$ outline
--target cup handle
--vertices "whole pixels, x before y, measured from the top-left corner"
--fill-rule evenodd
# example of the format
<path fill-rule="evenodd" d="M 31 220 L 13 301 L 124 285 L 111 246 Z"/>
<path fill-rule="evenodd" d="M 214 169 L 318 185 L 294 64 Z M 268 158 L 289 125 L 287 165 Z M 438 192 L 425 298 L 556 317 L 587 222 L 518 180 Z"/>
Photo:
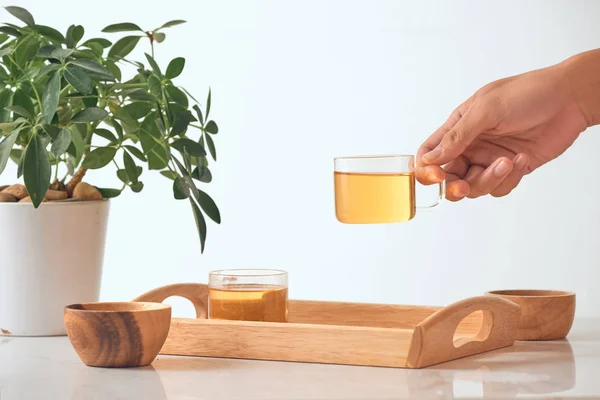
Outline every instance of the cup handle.
<path fill-rule="evenodd" d="M 439 190 L 438 196 L 435 202 L 429 205 L 423 206 L 416 206 L 415 208 L 419 210 L 424 210 L 433 208 L 441 204 L 445 198 L 446 188 L 446 181 L 445 179 L 438 184 Z M 414 173 L 415 167 L 415 162 L 416 156 L 411 156 L 410 167 Z M 417 182 L 418 183 L 415 177 L 415 191 Z"/>
<path fill-rule="evenodd" d="M 439 183 L 439 192 L 438 197 L 435 202 L 430 205 L 424 206 L 416 206 L 416 209 L 420 209 L 420 210 L 433 208 L 441 204 L 445 197 L 446 187 L 446 182 L 444 179 L 443 181 Z"/>

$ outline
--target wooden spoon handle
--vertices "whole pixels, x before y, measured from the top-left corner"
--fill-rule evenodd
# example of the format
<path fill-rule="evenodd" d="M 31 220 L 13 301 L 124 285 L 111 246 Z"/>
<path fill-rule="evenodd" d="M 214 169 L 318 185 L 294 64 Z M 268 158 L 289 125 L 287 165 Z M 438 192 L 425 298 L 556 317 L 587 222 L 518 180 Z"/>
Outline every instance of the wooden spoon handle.
<path fill-rule="evenodd" d="M 477 296 L 456 302 L 439 310 L 418 324 L 414 331 L 407 362 L 410 367 L 419 368 L 447 361 L 512 345 L 515 340 L 520 314 L 520 306 L 512 301 L 496 301 L 498 300 L 507 300 L 490 296 Z M 483 317 L 480 324 L 469 329 L 470 335 L 455 335 L 458 326 L 464 318 L 477 311 L 482 311 Z"/>
<path fill-rule="evenodd" d="M 177 284 L 173 284 L 157 288 L 143 294 L 137 297 L 132 301 L 137 302 L 156 302 L 161 303 L 167 298 L 173 296 L 177 296 L 185 298 L 192 302 L 196 311 L 196 318 L 202 319 L 206 319 L 208 314 L 208 287 L 206 284 L 194 283 L 181 283 Z"/>

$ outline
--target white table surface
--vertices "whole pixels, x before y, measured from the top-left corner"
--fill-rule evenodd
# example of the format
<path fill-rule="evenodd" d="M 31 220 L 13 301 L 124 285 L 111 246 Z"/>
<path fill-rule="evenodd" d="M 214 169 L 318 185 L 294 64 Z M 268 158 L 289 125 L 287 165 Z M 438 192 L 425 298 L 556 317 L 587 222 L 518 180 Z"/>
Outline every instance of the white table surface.
<path fill-rule="evenodd" d="M 309 400 L 324 399 L 422 399 L 537 398 L 600 399 L 600 319 L 577 319 L 567 340 L 548 342 L 518 342 L 511 347 L 418 370 L 223 359 L 159 356 L 150 367 L 131 369 L 108 369 L 87 367 L 80 361 L 66 337 L 34 338 L 0 337 L 0 400 L 58 399 L 97 400 L 126 399 L 154 400 L 171 399 Z"/>

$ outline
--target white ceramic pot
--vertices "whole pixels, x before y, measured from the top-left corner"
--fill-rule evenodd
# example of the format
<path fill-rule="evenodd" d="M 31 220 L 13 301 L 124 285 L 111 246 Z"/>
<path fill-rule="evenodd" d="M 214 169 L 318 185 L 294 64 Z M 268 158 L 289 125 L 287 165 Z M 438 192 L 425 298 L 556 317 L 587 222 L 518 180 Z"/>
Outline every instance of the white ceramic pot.
<path fill-rule="evenodd" d="M 64 306 L 75 303 L 99 301 L 99 297 L 108 218 L 110 205 L 109 200 L 88 201 L 44 202 L 36 210 L 31 203 L 0 203 L 0 335 L 29 336 L 43 336 L 66 335 L 63 319 Z"/>

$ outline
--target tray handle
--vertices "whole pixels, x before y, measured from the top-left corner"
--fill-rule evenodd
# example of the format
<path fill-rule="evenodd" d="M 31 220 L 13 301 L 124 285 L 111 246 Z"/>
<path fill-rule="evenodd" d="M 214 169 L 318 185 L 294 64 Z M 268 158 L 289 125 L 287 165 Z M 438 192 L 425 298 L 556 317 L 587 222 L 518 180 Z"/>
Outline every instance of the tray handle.
<path fill-rule="evenodd" d="M 477 296 L 456 302 L 439 310 L 418 324 L 414 331 L 407 360 L 407 366 L 414 368 L 420 368 L 447 361 L 493 350 L 514 344 L 520 315 L 520 305 L 503 298 L 490 296 Z M 483 318 L 478 334 L 469 337 L 455 338 L 456 329 L 463 319 L 476 311 L 482 311 Z"/>
<path fill-rule="evenodd" d="M 178 283 L 156 288 L 137 297 L 132 301 L 137 302 L 156 302 L 161 303 L 167 298 L 173 296 L 178 296 L 188 299 L 194 306 L 196 313 L 196 318 L 202 319 L 206 319 L 208 314 L 207 310 L 208 298 L 208 287 L 206 284 L 194 283 Z"/>

